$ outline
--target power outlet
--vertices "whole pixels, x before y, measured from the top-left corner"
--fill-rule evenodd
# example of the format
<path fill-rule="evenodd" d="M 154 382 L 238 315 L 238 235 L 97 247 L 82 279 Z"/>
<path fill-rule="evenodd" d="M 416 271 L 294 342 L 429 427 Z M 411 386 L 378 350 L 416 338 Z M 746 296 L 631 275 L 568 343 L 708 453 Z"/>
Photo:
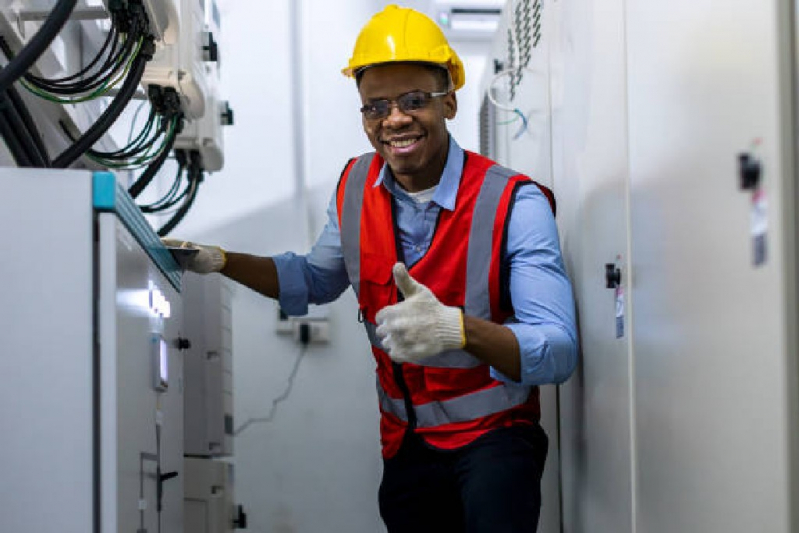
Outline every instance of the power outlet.
<path fill-rule="evenodd" d="M 276 308 L 277 317 L 276 315 L 276 329 L 277 333 L 287 334 L 291 334 L 294 330 L 293 323 L 294 320 L 290 317 L 278 306 Z"/>
<path fill-rule="evenodd" d="M 327 344 L 330 340 L 329 322 L 325 319 L 311 319 L 299 317 L 291 319 L 294 340 L 299 343 L 310 344 Z"/>

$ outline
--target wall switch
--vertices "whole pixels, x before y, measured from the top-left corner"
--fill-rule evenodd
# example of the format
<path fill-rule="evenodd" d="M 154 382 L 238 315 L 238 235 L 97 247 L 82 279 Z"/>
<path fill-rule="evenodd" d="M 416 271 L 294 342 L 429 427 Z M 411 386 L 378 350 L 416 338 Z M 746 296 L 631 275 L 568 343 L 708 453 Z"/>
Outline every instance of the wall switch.
<path fill-rule="evenodd" d="M 330 342 L 329 322 L 324 319 L 305 319 L 301 317 L 296 317 L 291 320 L 293 327 L 293 337 L 298 343 L 313 344 L 323 344 Z"/>

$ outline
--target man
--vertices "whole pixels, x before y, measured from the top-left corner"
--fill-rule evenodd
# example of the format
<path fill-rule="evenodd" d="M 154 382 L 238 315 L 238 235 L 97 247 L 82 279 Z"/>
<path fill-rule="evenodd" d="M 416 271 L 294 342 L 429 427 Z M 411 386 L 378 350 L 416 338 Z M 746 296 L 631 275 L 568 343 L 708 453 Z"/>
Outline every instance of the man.
<path fill-rule="evenodd" d="M 267 296 L 278 299 L 288 314 L 305 314 L 308 303 L 330 303 L 352 284 L 377 364 L 384 471 L 379 493 L 380 512 L 390 532 L 535 532 L 540 509 L 540 481 L 547 450 L 547 438 L 539 424 L 538 384 L 564 382 L 576 365 L 577 347 L 572 290 L 562 262 L 549 190 L 477 154 L 463 151 L 447 131 L 446 122 L 457 114 L 456 91 L 465 84 L 463 65 L 433 20 L 416 11 L 391 5 L 375 15 L 361 31 L 345 74 L 355 78 L 362 102 L 363 128 L 376 152 L 349 161 L 328 209 L 329 220 L 312 251 L 304 257 L 289 253 L 270 258 L 227 252 L 218 247 L 195 245 L 199 250 L 189 268 L 199 272 L 217 271 Z"/>

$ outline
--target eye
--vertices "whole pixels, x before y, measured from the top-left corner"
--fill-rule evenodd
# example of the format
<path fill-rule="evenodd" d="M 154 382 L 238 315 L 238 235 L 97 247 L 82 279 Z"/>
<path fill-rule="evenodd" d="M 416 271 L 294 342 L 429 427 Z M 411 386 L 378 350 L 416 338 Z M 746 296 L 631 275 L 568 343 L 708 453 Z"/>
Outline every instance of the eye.
<path fill-rule="evenodd" d="M 379 118 L 386 115 L 390 103 L 386 100 L 378 100 L 366 104 L 361 108 L 361 112 L 368 118 L 374 119 L 375 118 Z"/>
<path fill-rule="evenodd" d="M 409 111 L 418 110 L 426 106 L 427 102 L 427 98 L 425 94 L 421 92 L 415 92 L 413 93 L 409 93 L 404 95 L 399 98 L 399 103 L 402 109 Z"/>

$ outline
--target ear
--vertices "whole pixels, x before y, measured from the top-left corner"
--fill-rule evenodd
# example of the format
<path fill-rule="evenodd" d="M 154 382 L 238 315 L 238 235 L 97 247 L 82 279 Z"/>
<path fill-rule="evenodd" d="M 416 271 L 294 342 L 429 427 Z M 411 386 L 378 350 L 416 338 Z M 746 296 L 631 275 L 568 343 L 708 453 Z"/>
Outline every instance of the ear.
<path fill-rule="evenodd" d="M 457 112 L 457 99 L 455 91 L 451 91 L 450 93 L 443 97 L 444 115 L 446 119 L 451 120 L 456 116 Z"/>

